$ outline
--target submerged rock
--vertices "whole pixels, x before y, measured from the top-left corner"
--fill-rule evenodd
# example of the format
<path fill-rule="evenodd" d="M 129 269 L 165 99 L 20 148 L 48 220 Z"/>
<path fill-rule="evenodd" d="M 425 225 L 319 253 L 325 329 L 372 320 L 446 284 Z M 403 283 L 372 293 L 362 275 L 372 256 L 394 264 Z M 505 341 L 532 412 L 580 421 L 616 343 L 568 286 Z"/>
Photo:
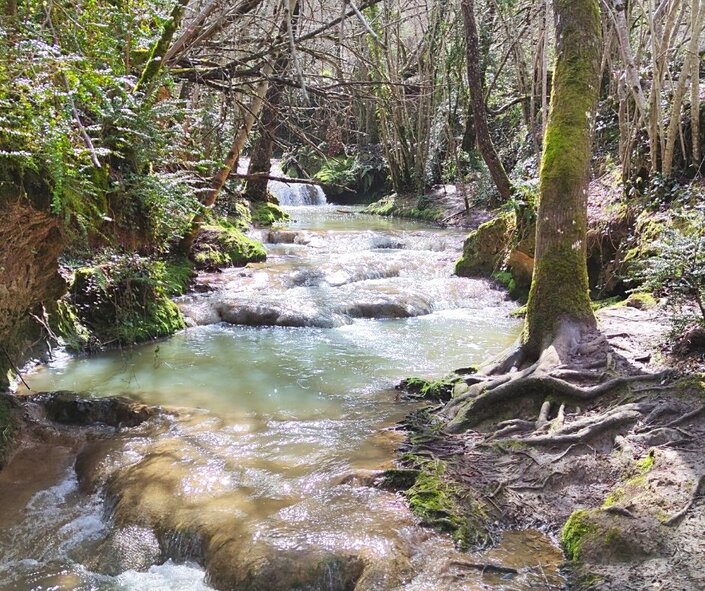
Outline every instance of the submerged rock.
<path fill-rule="evenodd" d="M 156 408 L 133 402 L 127 399 L 117 397 L 103 398 L 88 398 L 72 392 L 64 391 L 34 394 L 28 399 L 43 406 L 49 419 L 53 421 L 65 424 L 83 426 L 101 424 L 113 427 L 134 427 L 157 415 L 160 410 Z"/>

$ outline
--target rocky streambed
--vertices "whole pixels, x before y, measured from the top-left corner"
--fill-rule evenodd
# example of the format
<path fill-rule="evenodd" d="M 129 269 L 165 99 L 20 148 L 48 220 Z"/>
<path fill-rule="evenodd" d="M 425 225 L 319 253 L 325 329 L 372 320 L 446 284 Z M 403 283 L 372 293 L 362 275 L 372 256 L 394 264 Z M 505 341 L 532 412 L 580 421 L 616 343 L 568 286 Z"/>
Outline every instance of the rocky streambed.
<path fill-rule="evenodd" d="M 402 497 L 379 486 L 378 471 L 391 467 L 401 436 L 394 427 L 415 405 L 399 401 L 393 386 L 407 375 L 439 376 L 503 350 L 515 337 L 520 324 L 508 316 L 514 305 L 486 282 L 452 277 L 452 266 L 461 249 L 463 234 L 410 223 L 371 218 L 331 207 L 292 208 L 293 221 L 286 227 L 262 233 L 270 251 L 268 263 L 199 277 L 197 292 L 178 302 L 193 326 L 168 340 L 127 351 L 106 353 L 89 358 L 61 358 L 25 377 L 32 391 L 73 392 L 37 395 L 12 412 L 22 413 L 17 449 L 0 478 L 0 589 L 268 589 L 372 590 L 553 589 L 563 585 L 557 569 L 563 556 L 547 536 L 534 531 L 506 533 L 491 550 L 468 554 L 457 550 L 451 538 L 423 527 Z"/>

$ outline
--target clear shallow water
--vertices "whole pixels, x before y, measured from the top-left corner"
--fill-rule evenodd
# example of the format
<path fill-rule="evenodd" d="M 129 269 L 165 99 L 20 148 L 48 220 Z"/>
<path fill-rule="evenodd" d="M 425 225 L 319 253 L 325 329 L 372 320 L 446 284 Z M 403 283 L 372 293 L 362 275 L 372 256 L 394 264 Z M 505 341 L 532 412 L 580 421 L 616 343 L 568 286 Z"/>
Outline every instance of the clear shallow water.
<path fill-rule="evenodd" d="M 71 458 L 40 449 L 19 460 L 14 473 L 0 473 L 0 589 L 196 589 L 207 589 L 203 565 L 221 588 L 229 569 L 246 572 L 258 560 L 277 565 L 282 556 L 294 555 L 294 563 L 316 560 L 320 553 L 361 557 L 376 578 L 380 590 L 529 589 L 540 579 L 527 574 L 510 581 L 480 575 L 456 577 L 448 562 L 460 557 L 449 540 L 420 528 L 399 497 L 373 488 L 354 485 L 349 476 L 390 465 L 399 437 L 384 429 L 402 418 L 411 406 L 396 401 L 392 386 L 408 375 L 438 376 L 497 354 L 514 340 L 520 325 L 506 315 L 514 306 L 483 282 L 449 277 L 463 239 L 462 233 L 425 228 L 419 224 L 360 216 L 337 207 L 293 208 L 294 221 L 278 231 L 301 233 L 301 243 L 270 243 L 268 264 L 199 278 L 212 291 L 181 302 L 186 313 L 229 301 L 231 309 L 261 302 L 265 294 L 277 307 L 296 302 L 287 313 L 296 315 L 306 301 L 317 304 L 310 326 L 279 326 L 271 313 L 269 327 L 204 322 L 167 340 L 122 352 L 111 352 L 88 358 L 61 358 L 26 377 L 33 390 L 69 390 L 99 396 L 121 394 L 146 403 L 182 407 L 172 418 L 127 432 L 109 446 L 84 452 L 99 459 L 81 474 L 93 487 L 81 487 Z M 527 546 L 525 556 L 509 543 L 498 559 L 524 566 L 557 559 L 545 540 L 537 540 L 540 551 Z M 406 299 L 410 285 L 430 301 L 403 318 L 384 317 L 390 306 Z M 388 297 L 381 309 L 373 297 L 370 310 L 383 317 L 352 317 L 344 302 L 368 297 L 371 289 Z M 18 488 L 28 500 L 23 514 L 2 500 L 17 497 Z M 316 316 L 335 313 L 341 320 L 327 329 L 316 326 Z M 201 551 L 190 551 L 194 531 L 198 540 L 217 540 Z M 379 273 L 390 256 L 394 258 L 394 273 Z M 30 473 L 44 472 L 46 483 L 25 476 Z M 303 285 L 293 280 L 304 271 L 310 280 Z M 103 503 L 108 488 L 110 511 Z"/>

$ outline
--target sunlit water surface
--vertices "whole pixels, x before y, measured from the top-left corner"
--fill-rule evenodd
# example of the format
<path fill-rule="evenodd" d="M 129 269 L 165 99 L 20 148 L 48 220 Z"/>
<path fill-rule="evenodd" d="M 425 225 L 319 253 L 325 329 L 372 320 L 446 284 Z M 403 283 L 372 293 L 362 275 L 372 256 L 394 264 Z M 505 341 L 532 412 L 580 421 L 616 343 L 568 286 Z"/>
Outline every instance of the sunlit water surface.
<path fill-rule="evenodd" d="M 399 551 L 409 557 L 413 572 L 398 589 L 542 589 L 532 575 L 509 580 L 492 574 L 455 577 L 447 565 L 459 556 L 449 540 L 420 529 L 399 496 L 368 487 L 340 483 L 351 470 L 380 468 L 391 464 L 399 437 L 386 430 L 413 408 L 395 399 L 394 384 L 408 375 L 438 376 L 496 355 L 516 338 L 520 324 L 508 315 L 514 306 L 485 282 L 452 277 L 452 267 L 462 247 L 463 233 L 358 214 L 349 208 L 321 206 L 290 208 L 293 220 L 278 229 L 258 233 L 269 245 L 268 263 L 198 278 L 210 291 L 181 299 L 180 306 L 196 325 L 165 341 L 84 358 L 62 356 L 26 377 L 33 391 L 70 390 L 95 396 L 124 395 L 144 403 L 183 407 L 167 425 L 144 426 L 118 440 L 106 454 L 108 471 L 132 470 L 121 495 L 134 500 L 138 514 L 154 500 L 168 515 L 164 519 L 227 535 L 239 545 L 275 553 L 305 549 L 358 553 L 391 563 Z M 177 552 L 150 565 L 150 552 L 156 552 L 152 533 L 143 528 L 117 527 L 103 506 L 103 487 L 89 494 L 81 489 L 71 459 L 46 457 L 54 469 L 47 471 L 47 482 L 17 478 L 13 495 L 25 485 L 26 506 L 21 513 L 8 507 L 0 527 L 0 589 L 207 590 L 203 568 Z M 544 539 L 511 539 L 496 551 L 498 560 L 524 567 L 552 555 Z M 27 472 L 38 460 L 34 458 L 27 458 Z"/>

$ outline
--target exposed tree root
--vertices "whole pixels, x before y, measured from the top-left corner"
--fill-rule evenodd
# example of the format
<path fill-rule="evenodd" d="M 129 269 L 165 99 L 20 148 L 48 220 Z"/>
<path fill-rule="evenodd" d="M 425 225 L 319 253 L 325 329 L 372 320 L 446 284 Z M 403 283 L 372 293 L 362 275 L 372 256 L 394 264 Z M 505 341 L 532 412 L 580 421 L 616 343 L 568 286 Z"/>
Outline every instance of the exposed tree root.
<path fill-rule="evenodd" d="M 595 419 L 588 419 L 577 421 L 554 434 L 533 436 L 522 438 L 521 442 L 526 445 L 542 446 L 573 444 L 586 442 L 607 431 L 635 423 L 642 418 L 644 411 L 650 407 L 641 404 L 628 404 L 617 408 L 607 413 L 600 415 Z"/>
<path fill-rule="evenodd" d="M 705 493 L 705 475 L 701 475 L 697 481 L 688 503 L 683 509 L 663 523 L 667 526 L 678 526 L 690 510 L 700 496 Z"/>

